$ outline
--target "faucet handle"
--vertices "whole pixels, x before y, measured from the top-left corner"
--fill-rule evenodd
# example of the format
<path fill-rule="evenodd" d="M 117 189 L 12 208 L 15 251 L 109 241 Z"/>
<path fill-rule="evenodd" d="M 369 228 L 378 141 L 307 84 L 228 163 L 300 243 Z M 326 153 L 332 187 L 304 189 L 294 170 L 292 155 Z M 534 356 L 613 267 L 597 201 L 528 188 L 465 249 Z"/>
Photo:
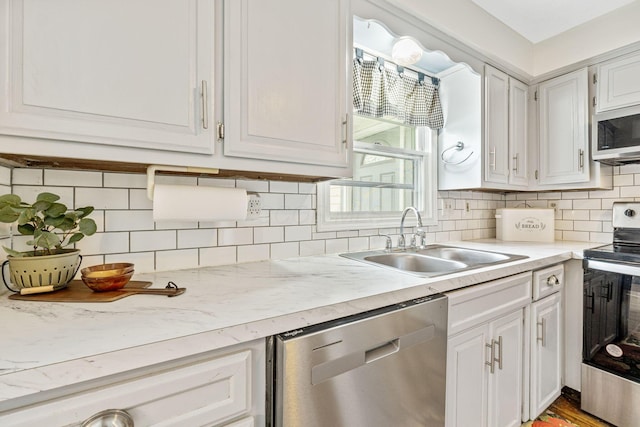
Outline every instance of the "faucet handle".
<path fill-rule="evenodd" d="M 426 245 L 426 231 L 423 227 L 420 227 L 416 228 L 415 233 L 413 234 L 411 243 L 412 247 L 417 247 L 421 249 L 425 247 Z M 420 243 L 418 246 L 417 241 L 418 236 L 420 239 Z"/>
<path fill-rule="evenodd" d="M 379 234 L 380 237 L 385 237 L 386 239 L 385 246 L 385 250 L 388 251 L 392 250 L 392 247 L 393 245 L 391 236 L 390 236 L 386 234 Z"/>

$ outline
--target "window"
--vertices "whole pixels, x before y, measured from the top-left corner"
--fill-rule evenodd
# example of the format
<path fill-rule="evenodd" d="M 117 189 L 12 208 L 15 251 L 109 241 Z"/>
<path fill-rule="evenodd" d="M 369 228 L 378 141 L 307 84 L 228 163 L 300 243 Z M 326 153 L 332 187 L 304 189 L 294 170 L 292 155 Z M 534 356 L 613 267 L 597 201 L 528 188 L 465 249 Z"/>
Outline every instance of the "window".
<path fill-rule="evenodd" d="M 353 178 L 332 180 L 318 185 L 318 231 L 398 227 L 401 213 L 407 206 L 415 206 L 421 213 L 424 225 L 436 223 L 436 163 L 434 155 L 437 133 L 429 128 L 406 125 L 389 120 L 354 115 L 353 120 L 354 137 Z"/>

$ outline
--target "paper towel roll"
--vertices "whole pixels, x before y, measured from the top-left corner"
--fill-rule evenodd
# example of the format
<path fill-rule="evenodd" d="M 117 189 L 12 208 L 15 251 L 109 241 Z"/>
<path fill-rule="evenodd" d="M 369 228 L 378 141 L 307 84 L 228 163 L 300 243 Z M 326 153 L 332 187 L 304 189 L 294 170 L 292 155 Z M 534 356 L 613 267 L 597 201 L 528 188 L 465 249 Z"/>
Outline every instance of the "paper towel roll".
<path fill-rule="evenodd" d="M 211 221 L 242 220 L 246 219 L 248 202 L 246 189 L 199 186 L 171 185 L 155 185 L 153 195 L 153 215 L 154 221 Z"/>

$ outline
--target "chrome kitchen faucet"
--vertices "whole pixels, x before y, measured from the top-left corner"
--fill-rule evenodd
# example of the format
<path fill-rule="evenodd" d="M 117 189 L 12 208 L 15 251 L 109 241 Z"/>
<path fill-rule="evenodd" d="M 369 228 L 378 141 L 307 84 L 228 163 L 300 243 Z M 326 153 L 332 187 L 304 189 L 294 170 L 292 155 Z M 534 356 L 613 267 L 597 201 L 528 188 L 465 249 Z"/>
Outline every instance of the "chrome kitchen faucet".
<path fill-rule="evenodd" d="M 417 237 L 421 238 L 419 247 L 421 248 L 426 245 L 426 232 L 423 227 L 421 216 L 418 210 L 415 207 L 411 206 L 406 208 L 405 208 L 402 214 L 400 226 L 400 235 L 398 239 L 398 249 L 406 249 L 406 242 L 404 234 L 404 223 L 406 216 L 409 211 L 413 211 L 417 219 L 417 225 L 416 232 L 412 236 L 410 246 L 412 248 L 417 248 Z"/>

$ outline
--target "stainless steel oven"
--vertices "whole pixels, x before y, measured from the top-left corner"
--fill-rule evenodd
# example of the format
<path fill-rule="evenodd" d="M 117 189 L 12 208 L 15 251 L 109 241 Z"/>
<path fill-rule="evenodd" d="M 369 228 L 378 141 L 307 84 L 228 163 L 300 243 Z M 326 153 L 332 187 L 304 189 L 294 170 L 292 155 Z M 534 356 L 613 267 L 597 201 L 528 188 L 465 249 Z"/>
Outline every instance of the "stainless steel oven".
<path fill-rule="evenodd" d="M 620 427 L 637 426 L 640 418 L 640 209 L 640 203 L 614 203 L 613 210 L 614 239 L 612 244 L 584 251 L 583 359 L 582 370 L 582 409 Z"/>

